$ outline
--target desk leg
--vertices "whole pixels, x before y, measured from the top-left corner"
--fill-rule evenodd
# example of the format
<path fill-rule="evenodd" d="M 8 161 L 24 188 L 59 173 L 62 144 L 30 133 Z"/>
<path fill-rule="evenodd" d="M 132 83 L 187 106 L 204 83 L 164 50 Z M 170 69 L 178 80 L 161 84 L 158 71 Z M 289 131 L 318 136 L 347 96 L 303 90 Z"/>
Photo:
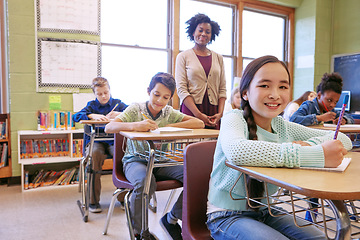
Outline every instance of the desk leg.
<path fill-rule="evenodd" d="M 344 203 L 344 201 L 340 200 L 329 200 L 329 203 L 331 207 L 336 218 L 337 231 L 336 234 L 335 239 L 340 240 L 347 239 L 345 240 L 351 239 L 351 228 L 350 221 L 347 209 Z"/>
<path fill-rule="evenodd" d="M 142 224 L 141 239 L 150 239 L 149 231 L 148 226 L 148 218 L 149 192 L 151 180 L 152 170 L 153 170 L 155 154 L 154 145 L 152 141 L 148 141 L 149 146 L 151 150 L 150 149 L 149 159 L 147 167 L 147 173 L 145 179 L 143 196 L 142 213 Z"/>
<path fill-rule="evenodd" d="M 90 184 L 93 176 L 92 171 L 92 154 L 94 141 L 95 137 L 95 132 L 93 127 L 91 132 L 89 149 L 86 157 L 81 161 L 81 165 L 79 171 L 81 171 L 81 181 L 79 178 L 79 184 L 81 184 L 81 201 L 79 200 L 78 199 L 77 203 L 80 209 L 83 219 L 84 223 L 88 221 L 89 210 L 90 192 L 91 185 L 90 187 Z M 85 184 L 85 175 L 87 175 L 87 183 L 85 187 Z"/>

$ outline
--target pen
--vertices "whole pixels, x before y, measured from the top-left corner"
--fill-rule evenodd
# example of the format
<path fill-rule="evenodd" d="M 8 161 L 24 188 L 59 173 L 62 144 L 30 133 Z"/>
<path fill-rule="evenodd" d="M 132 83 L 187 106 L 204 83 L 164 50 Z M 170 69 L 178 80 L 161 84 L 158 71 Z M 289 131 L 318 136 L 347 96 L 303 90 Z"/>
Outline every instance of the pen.
<path fill-rule="evenodd" d="M 340 127 L 341 123 L 345 110 L 349 97 L 349 95 L 345 95 L 342 108 L 339 118 L 335 132 L 334 139 L 335 141 L 337 138 L 337 137 Z"/>

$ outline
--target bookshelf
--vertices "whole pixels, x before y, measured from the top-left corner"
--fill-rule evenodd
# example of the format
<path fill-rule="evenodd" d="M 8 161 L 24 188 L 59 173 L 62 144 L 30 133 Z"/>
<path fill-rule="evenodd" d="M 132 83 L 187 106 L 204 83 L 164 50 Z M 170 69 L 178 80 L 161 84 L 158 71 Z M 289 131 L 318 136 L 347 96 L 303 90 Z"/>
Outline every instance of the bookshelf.
<path fill-rule="evenodd" d="M 2 147 L 0 153 L 0 157 L 2 157 L 3 147 L 5 144 L 7 147 L 7 158 L 6 163 L 3 167 L 0 167 L 0 178 L 8 178 L 12 176 L 12 172 L 11 151 L 11 145 L 10 124 L 10 118 L 8 113 L 6 114 L 0 114 L 0 120 L 1 130 L 2 130 L 4 126 L 4 131 L 2 131 L 0 139 L 0 144 Z M 1 166 L 1 162 L 0 165 Z"/>
<path fill-rule="evenodd" d="M 22 130 L 18 131 L 18 162 L 21 166 L 21 179 L 22 191 L 31 191 L 41 189 L 48 189 L 54 187 L 60 187 L 58 186 L 49 186 L 25 189 L 25 172 L 33 173 L 34 171 L 44 169 L 50 169 L 53 167 L 64 170 L 67 165 L 67 168 L 78 165 L 81 158 L 78 154 L 76 157 L 73 141 L 83 139 L 83 129 L 77 129 L 75 130 L 62 130 L 44 131 Z M 43 154 L 32 152 L 36 143 L 39 147 L 45 142 L 49 142 L 50 147 L 53 142 L 59 141 L 68 144 L 66 148 L 67 151 L 57 151 L 50 152 L 50 150 L 43 151 Z M 45 149 L 49 149 L 48 145 Z M 58 150 L 57 147 L 54 148 Z"/>

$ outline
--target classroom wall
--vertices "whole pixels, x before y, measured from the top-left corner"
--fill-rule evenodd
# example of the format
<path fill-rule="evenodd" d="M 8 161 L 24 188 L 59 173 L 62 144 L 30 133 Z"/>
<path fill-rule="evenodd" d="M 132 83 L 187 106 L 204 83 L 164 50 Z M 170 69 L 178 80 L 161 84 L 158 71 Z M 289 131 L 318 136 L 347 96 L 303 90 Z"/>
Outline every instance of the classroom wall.
<path fill-rule="evenodd" d="M 347 53 L 360 52 L 360 45 L 358 39 L 360 39 L 360 1 L 356 0 L 303 0 L 301 4 L 295 11 L 295 54 L 294 83 L 293 95 L 295 99 L 311 87 L 315 90 L 320 81 L 323 74 L 331 71 L 331 56 L 335 54 L 342 54 Z"/>
<path fill-rule="evenodd" d="M 332 6 L 333 0 L 277 0 L 265 0 L 273 3 L 291 6 L 296 8 L 295 19 L 295 58 L 294 81 L 294 97 L 298 96 L 311 87 L 315 87 L 319 81 L 319 77 L 325 71 L 330 71 L 330 57 L 334 54 L 360 52 L 359 42 L 360 36 L 360 17 L 358 13 L 360 9 L 360 0 L 334 0 L 334 8 Z M 42 93 L 36 93 L 36 46 L 34 0 L 7 0 L 8 7 L 9 45 L 9 81 L 11 125 L 12 151 L 11 150 L 13 165 L 12 176 L 20 176 L 20 167 L 17 163 L 17 130 L 33 130 L 37 128 L 37 122 L 36 115 L 38 110 L 49 110 L 49 95 L 60 95 L 62 102 L 62 110 L 72 109 L 72 94 Z M 62 37 L 80 39 L 85 35 L 61 34 Z M 58 34 L 39 33 L 40 36 L 60 37 Z M 99 40 L 92 36 L 85 36 L 85 40 Z"/>

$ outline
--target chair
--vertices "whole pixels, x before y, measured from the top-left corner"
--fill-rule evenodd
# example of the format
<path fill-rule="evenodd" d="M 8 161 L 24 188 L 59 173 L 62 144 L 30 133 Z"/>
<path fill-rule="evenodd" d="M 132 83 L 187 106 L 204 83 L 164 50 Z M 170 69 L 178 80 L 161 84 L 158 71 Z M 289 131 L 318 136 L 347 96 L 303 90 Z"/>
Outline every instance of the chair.
<path fill-rule="evenodd" d="M 114 135 L 114 153 L 113 170 L 112 175 L 113 183 L 117 189 L 113 194 L 109 208 L 107 217 L 103 233 L 106 236 L 109 223 L 112 216 L 113 211 L 115 203 L 119 194 L 125 191 L 127 191 L 124 201 L 125 209 L 126 216 L 129 229 L 130 239 L 134 240 L 134 235 L 130 213 L 129 204 L 129 197 L 132 192 L 133 188 L 132 184 L 127 180 L 123 171 L 123 166 L 122 159 L 124 155 L 124 150 L 126 147 L 126 141 L 124 141 L 124 137 L 118 133 Z M 182 183 L 176 180 L 163 180 L 155 182 L 157 183 L 156 191 L 173 190 L 170 195 L 165 207 L 166 210 L 175 192 L 174 189 L 182 187 Z"/>
<path fill-rule="evenodd" d="M 203 240 L 208 239 L 212 239 L 205 223 L 207 219 L 206 215 L 207 205 L 207 198 L 210 176 L 212 169 L 214 152 L 216 144 L 216 140 L 214 141 L 207 141 L 190 144 L 185 150 L 184 157 L 184 165 L 183 204 L 182 234 L 184 239 L 188 240 L 193 239 L 199 239 Z"/>

